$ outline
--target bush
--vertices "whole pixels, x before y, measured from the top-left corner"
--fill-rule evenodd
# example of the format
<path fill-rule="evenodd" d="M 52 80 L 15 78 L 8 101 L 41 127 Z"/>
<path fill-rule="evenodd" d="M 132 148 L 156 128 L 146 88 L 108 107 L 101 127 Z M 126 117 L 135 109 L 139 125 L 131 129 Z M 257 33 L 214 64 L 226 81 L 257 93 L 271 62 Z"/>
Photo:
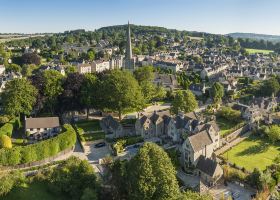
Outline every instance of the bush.
<path fill-rule="evenodd" d="M 0 135 L 0 148 L 5 148 L 9 149 L 12 148 L 12 142 L 10 137 L 6 135 Z"/>
<path fill-rule="evenodd" d="M 0 176 L 0 196 L 3 196 L 10 192 L 14 186 L 22 183 L 26 180 L 25 179 L 24 175 L 17 171 L 16 171 L 9 173 L 5 174 L 2 176 Z"/>
<path fill-rule="evenodd" d="M 0 116 L 0 124 L 4 124 L 10 121 L 10 116 L 6 115 L 2 115 L 4 116 Z"/>
<path fill-rule="evenodd" d="M 76 142 L 76 135 L 74 130 L 71 125 L 64 125 L 64 132 L 53 138 L 44 141 L 29 145 L 25 146 L 21 146 L 15 147 L 11 149 L 0 149 L 0 165 L 7 166 L 12 165 L 12 166 L 20 164 L 31 163 L 29 162 L 39 161 L 49 157 L 53 156 L 62 151 L 74 146 Z"/>
<path fill-rule="evenodd" d="M 230 107 L 221 107 L 220 111 L 218 113 L 219 116 L 228 120 L 231 121 L 238 122 L 236 123 L 240 122 L 241 118 L 241 112 L 233 109 Z"/>
<path fill-rule="evenodd" d="M 130 137 L 125 137 L 117 139 L 117 140 L 113 146 L 113 148 L 116 154 L 123 152 L 125 147 L 127 146 L 141 142 L 145 141 L 144 140 L 141 136 L 134 136 Z"/>

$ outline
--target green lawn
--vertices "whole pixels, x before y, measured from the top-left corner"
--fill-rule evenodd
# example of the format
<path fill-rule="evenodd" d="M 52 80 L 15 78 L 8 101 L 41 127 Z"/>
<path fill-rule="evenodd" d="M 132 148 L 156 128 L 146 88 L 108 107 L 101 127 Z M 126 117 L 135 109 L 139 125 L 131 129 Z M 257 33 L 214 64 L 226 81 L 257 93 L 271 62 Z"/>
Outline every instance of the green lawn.
<path fill-rule="evenodd" d="M 274 52 L 270 50 L 253 49 L 246 48 L 246 51 L 250 54 L 254 54 L 259 53 L 268 54 Z"/>
<path fill-rule="evenodd" d="M 280 154 L 280 141 L 276 144 L 272 144 L 268 139 L 261 138 L 257 136 L 253 135 L 251 135 L 251 136 L 240 143 L 227 152 L 225 152 L 222 156 L 226 159 L 228 158 L 229 162 L 234 163 L 238 166 L 240 167 L 244 167 L 246 170 L 251 171 L 255 168 L 259 168 L 260 170 L 264 170 L 267 166 L 271 165 L 276 156 Z"/>
<path fill-rule="evenodd" d="M 83 120 L 79 121 L 76 123 L 77 127 L 82 129 L 85 131 L 83 132 L 94 131 L 100 131 L 102 130 L 99 123 L 99 120 Z"/>
<path fill-rule="evenodd" d="M 56 195 L 53 194 L 48 191 L 48 187 L 45 183 L 41 182 L 34 182 L 30 184 L 26 184 L 23 186 L 16 187 L 7 195 L 3 197 L 1 197 L 1 200 L 67 200 L 66 196 Z"/>
<path fill-rule="evenodd" d="M 99 132 L 94 133 L 82 134 L 81 137 L 84 138 L 84 141 L 94 141 L 102 139 L 105 139 L 105 133 L 101 131 Z"/>
<path fill-rule="evenodd" d="M 216 121 L 220 129 L 220 133 L 221 137 L 225 136 L 231 133 L 232 132 L 233 132 L 232 128 L 233 128 L 239 123 L 235 123 L 237 122 L 227 120 L 221 117 L 217 117 L 217 121 Z"/>

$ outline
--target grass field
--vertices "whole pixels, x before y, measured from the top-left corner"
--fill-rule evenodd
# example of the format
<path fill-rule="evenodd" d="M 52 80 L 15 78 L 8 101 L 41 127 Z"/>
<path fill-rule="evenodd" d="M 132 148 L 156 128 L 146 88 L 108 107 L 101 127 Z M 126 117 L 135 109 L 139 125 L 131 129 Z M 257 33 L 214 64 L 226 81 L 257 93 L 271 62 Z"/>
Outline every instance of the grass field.
<path fill-rule="evenodd" d="M 280 154 L 280 143 L 274 144 L 273 144 L 267 139 L 261 138 L 257 136 L 251 135 L 251 136 L 240 143 L 227 152 L 225 152 L 222 156 L 226 159 L 228 158 L 229 162 L 234 163 L 238 166 L 240 167 L 244 167 L 245 169 L 249 171 L 253 171 L 254 168 L 259 168 L 260 170 L 264 170 L 268 166 L 272 164 L 274 159 L 276 158 L 276 156 Z"/>
<path fill-rule="evenodd" d="M 16 187 L 7 195 L 3 197 L 1 197 L 1 200 L 67 200 L 66 196 L 56 195 L 53 194 L 48 191 L 48 188 L 46 184 L 42 182 L 32 182 L 34 183 L 23 185 L 25 186 Z"/>
<path fill-rule="evenodd" d="M 274 52 L 270 50 L 253 49 L 250 49 L 246 48 L 246 51 L 250 54 L 254 54 L 259 53 L 268 54 Z"/>
<path fill-rule="evenodd" d="M 94 131 L 101 131 L 101 126 L 100 128 L 99 120 L 83 120 L 79 121 L 76 123 L 77 127 L 82 129 L 85 131 L 83 132 Z"/>

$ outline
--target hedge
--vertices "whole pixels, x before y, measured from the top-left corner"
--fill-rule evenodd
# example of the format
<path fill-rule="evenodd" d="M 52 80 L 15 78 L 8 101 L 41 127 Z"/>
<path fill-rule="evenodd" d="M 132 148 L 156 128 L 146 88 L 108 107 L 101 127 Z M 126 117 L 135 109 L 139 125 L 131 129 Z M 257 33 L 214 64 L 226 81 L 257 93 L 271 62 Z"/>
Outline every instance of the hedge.
<path fill-rule="evenodd" d="M 12 136 L 13 130 L 19 128 L 21 126 L 19 118 L 15 118 L 6 123 L 1 127 L 0 128 L 0 135 L 6 135 L 10 137 Z"/>
<path fill-rule="evenodd" d="M 56 137 L 33 144 L 25 146 L 18 146 L 11 149 L 0 149 L 0 165 L 5 166 L 14 166 L 20 164 L 24 164 L 36 161 L 38 161 L 54 156 L 60 152 L 74 146 L 76 142 L 76 135 L 74 130 L 71 125 L 68 125 L 68 124 L 63 126 L 64 131 L 56 136 Z"/>
<path fill-rule="evenodd" d="M 125 147 L 131 145 L 141 142 L 144 142 L 144 138 L 143 140 L 142 136 L 132 136 L 128 137 L 118 138 L 116 142 L 112 146 L 115 153 L 116 154 L 123 152 Z"/>

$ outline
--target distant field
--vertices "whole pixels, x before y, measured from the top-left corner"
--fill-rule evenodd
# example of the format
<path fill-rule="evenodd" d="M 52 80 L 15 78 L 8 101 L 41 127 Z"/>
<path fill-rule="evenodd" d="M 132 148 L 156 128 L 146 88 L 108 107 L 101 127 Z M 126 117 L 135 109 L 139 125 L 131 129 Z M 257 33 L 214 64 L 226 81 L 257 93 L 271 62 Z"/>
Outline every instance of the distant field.
<path fill-rule="evenodd" d="M 202 40 L 204 38 L 200 37 L 193 37 L 189 36 L 190 39 L 193 40 Z"/>
<path fill-rule="evenodd" d="M 27 39 L 31 37 L 42 37 L 45 35 L 0 35 L 0 43 L 2 43 L 14 40 Z"/>
<path fill-rule="evenodd" d="M 272 164 L 274 159 L 280 154 L 280 143 L 277 143 L 273 144 L 268 140 L 264 138 L 261 138 L 257 136 L 251 135 L 251 136 L 232 148 L 227 152 L 226 152 L 221 156 L 227 159 L 228 157 L 228 161 L 235 164 L 240 167 L 244 167 L 245 169 L 249 171 L 253 171 L 254 168 L 258 168 L 261 170 L 265 170 L 267 166 L 271 165 Z"/>
<path fill-rule="evenodd" d="M 250 49 L 246 48 L 246 51 L 250 54 L 254 54 L 259 53 L 268 54 L 274 52 L 272 50 L 268 50 L 254 49 Z"/>

